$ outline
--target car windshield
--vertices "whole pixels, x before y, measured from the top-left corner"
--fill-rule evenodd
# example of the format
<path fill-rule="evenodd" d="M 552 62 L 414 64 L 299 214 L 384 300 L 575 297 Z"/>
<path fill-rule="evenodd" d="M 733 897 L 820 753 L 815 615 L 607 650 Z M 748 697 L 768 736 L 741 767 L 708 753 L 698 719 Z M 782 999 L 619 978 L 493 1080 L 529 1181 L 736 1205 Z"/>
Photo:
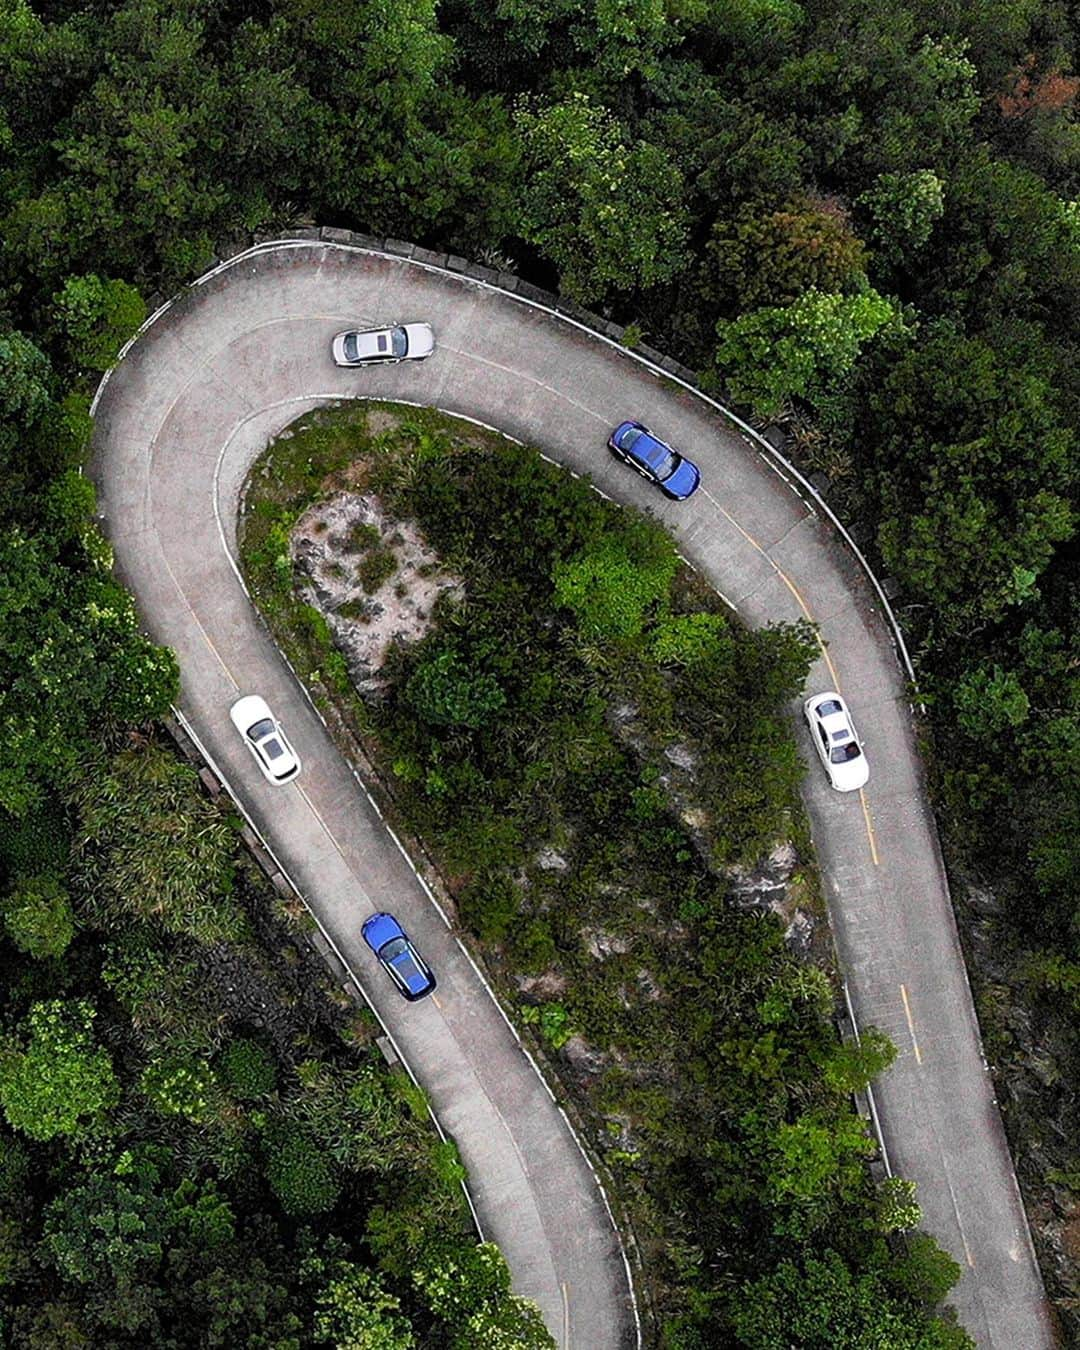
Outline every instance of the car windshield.
<path fill-rule="evenodd" d="M 356 360 L 359 354 L 359 345 L 356 333 L 347 333 L 343 342 L 343 349 L 345 358 L 350 361 Z"/>
<path fill-rule="evenodd" d="M 835 764 L 840 764 L 854 760 L 860 757 L 861 751 L 857 743 L 850 740 L 847 744 L 833 748 L 830 755 L 830 761 Z"/>
<path fill-rule="evenodd" d="M 818 715 L 823 718 L 833 715 L 840 714 L 844 711 L 841 706 L 836 700 L 828 700 L 818 704 L 816 711 Z"/>
<path fill-rule="evenodd" d="M 408 344 L 406 331 L 404 327 L 396 327 L 391 331 L 392 349 L 392 355 L 399 358 L 404 357 L 407 353 Z"/>
<path fill-rule="evenodd" d="M 263 738 L 273 733 L 275 729 L 273 721 L 269 719 L 262 719 L 254 724 L 250 727 L 247 734 L 250 740 L 257 742 Z"/>
<path fill-rule="evenodd" d="M 408 944 L 404 938 L 399 937 L 390 940 L 381 947 L 378 954 L 381 960 L 394 961 L 404 953 L 408 951 Z"/>

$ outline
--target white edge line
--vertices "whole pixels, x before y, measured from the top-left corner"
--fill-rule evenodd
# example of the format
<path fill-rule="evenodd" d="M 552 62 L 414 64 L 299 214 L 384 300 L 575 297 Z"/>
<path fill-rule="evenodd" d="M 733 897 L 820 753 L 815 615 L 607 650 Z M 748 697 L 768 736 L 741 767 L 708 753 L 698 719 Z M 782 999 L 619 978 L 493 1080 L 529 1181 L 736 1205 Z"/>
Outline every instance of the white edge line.
<path fill-rule="evenodd" d="M 875 1132 L 886 1170 L 887 1176 L 891 1178 L 893 1173 L 876 1105 L 872 1084 L 868 1082 L 866 1090 Z M 853 1029 L 856 1045 L 860 1044 L 859 1028 L 852 1003 L 846 978 L 843 982 L 844 998 Z"/>

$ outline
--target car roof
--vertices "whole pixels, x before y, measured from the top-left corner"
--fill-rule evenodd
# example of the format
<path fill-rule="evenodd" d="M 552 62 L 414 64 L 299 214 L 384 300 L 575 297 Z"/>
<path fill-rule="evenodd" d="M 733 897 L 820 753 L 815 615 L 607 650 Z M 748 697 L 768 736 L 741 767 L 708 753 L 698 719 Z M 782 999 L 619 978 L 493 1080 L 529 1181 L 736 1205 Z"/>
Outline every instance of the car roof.
<path fill-rule="evenodd" d="M 392 353 L 391 327 L 377 330 L 355 331 L 351 334 L 356 344 L 358 357 L 384 356 Z"/>
<path fill-rule="evenodd" d="M 636 458 L 654 467 L 671 453 L 669 448 L 650 432 L 643 430 L 628 451 Z"/>

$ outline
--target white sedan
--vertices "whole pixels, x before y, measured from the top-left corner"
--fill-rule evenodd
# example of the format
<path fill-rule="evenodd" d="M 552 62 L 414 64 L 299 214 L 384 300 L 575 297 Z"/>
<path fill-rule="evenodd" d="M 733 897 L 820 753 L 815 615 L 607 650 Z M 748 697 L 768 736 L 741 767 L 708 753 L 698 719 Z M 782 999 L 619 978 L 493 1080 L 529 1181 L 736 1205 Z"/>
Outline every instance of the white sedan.
<path fill-rule="evenodd" d="M 804 712 L 815 748 L 822 762 L 833 788 L 839 791 L 853 791 L 865 786 L 869 775 L 868 764 L 848 709 L 842 697 L 836 691 L 827 691 L 808 698 L 804 704 Z"/>
<path fill-rule="evenodd" d="M 300 762 L 265 701 L 259 695 L 249 695 L 241 698 L 230 707 L 230 717 L 250 750 L 264 775 L 272 784 L 284 784 L 296 778 L 301 768 Z"/>
<path fill-rule="evenodd" d="M 412 323 L 385 328 L 369 330 L 349 330 L 335 335 L 332 344 L 333 359 L 339 366 L 360 366 L 423 359 L 431 355 L 435 347 L 434 332 L 428 323 Z"/>

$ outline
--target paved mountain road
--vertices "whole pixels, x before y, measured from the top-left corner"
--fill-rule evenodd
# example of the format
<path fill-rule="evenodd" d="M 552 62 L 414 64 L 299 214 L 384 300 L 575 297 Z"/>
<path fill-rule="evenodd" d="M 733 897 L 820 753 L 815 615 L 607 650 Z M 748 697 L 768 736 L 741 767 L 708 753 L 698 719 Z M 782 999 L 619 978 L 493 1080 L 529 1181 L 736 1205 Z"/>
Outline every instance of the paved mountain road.
<path fill-rule="evenodd" d="M 176 649 L 182 671 L 180 706 L 361 979 L 460 1147 L 484 1229 L 508 1254 L 517 1290 L 538 1300 L 561 1345 L 596 1350 L 633 1344 L 634 1321 L 622 1255 L 594 1179 L 566 1125 L 491 999 L 357 785 L 252 610 L 232 564 L 239 486 L 267 438 L 310 406 L 346 397 L 395 398 L 439 407 L 500 428 L 594 479 L 608 495 L 653 509 L 676 533 L 682 550 L 754 625 L 812 616 L 828 645 L 810 685 L 839 687 L 850 703 L 871 761 L 866 793 L 841 796 L 830 791 L 806 741 L 807 801 L 839 946 L 859 1022 L 883 1027 L 900 1047 L 897 1063 L 877 1086 L 878 1106 L 894 1171 L 918 1182 L 925 1224 L 964 1266 L 954 1302 L 980 1346 L 1032 1350 L 1050 1345 L 1045 1298 L 981 1046 L 900 674 L 867 581 L 833 533 L 704 403 L 573 324 L 463 278 L 383 255 L 309 243 L 263 247 L 221 269 L 156 320 L 114 371 L 97 408 L 93 470 L 119 573 L 134 592 L 149 633 Z M 639 417 L 701 464 L 704 488 L 685 504 L 668 503 L 607 454 L 605 435 L 623 417 Z M 409 1007 L 380 979 L 359 939 L 359 923 L 373 907 L 400 915 L 439 973 L 439 1001 Z M 431 320 L 440 345 L 429 362 L 360 371 L 338 370 L 329 359 L 330 337 L 343 326 Z M 279 713 L 305 764 L 297 785 L 279 790 L 265 784 L 227 719 L 232 698 L 257 689 Z"/>

